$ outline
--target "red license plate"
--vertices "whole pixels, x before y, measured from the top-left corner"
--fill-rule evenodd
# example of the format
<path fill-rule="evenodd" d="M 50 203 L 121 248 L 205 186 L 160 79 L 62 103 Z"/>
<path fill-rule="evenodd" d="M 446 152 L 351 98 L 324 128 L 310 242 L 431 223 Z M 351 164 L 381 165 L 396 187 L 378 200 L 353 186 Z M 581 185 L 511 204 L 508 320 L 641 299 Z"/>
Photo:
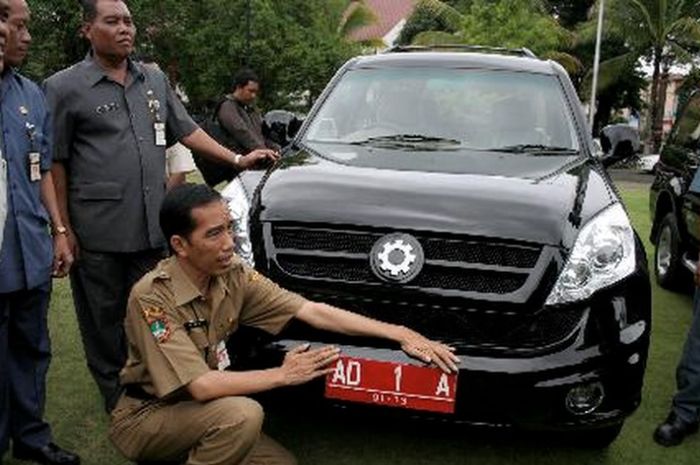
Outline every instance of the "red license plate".
<path fill-rule="evenodd" d="M 417 366 L 398 363 L 348 357 L 341 357 L 336 364 L 335 371 L 326 377 L 325 397 L 355 402 L 382 405 L 417 410 L 447 413 L 454 413 L 457 384 L 457 374 L 449 375 L 437 368 Z"/>

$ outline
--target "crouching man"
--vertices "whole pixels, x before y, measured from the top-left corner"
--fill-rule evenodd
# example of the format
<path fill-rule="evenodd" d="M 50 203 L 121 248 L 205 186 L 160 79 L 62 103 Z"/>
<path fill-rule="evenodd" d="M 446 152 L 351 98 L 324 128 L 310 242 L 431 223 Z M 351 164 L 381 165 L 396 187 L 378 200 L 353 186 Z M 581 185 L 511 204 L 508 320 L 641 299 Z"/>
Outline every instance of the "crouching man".
<path fill-rule="evenodd" d="M 186 459 L 188 464 L 229 465 L 241 463 L 287 464 L 296 462 L 290 453 L 261 432 L 263 409 L 247 395 L 284 386 L 301 384 L 331 372 L 331 366 L 340 356 L 336 347 L 325 347 L 311 350 L 306 345 L 289 352 L 279 368 L 255 371 L 223 371 L 229 364 L 225 342 L 240 325 L 249 325 L 276 335 L 294 317 L 317 328 L 353 335 L 386 338 L 397 342 L 407 354 L 438 366 L 446 372 L 456 371 L 458 359 L 448 346 L 429 340 L 408 328 L 387 324 L 320 303 L 312 302 L 282 289 L 238 260 L 233 251 L 232 222 L 227 207 L 217 192 L 206 186 L 186 184 L 175 188 L 166 195 L 160 213 L 161 227 L 173 253 L 135 285 L 129 299 L 125 326 L 128 343 L 128 359 L 120 377 L 125 391 L 112 415 L 110 437 L 119 450 L 134 461 L 161 461 Z"/>

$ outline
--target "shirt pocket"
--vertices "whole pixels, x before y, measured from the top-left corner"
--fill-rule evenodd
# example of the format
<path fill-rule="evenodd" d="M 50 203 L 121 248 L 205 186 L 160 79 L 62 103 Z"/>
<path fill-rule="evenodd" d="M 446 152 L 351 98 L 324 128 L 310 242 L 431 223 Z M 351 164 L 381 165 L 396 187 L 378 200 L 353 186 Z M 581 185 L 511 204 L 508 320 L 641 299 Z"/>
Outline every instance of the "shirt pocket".
<path fill-rule="evenodd" d="M 83 184 L 78 186 L 74 189 L 77 198 L 83 200 L 121 200 L 123 197 L 123 188 L 119 183 L 107 182 L 99 182 L 97 183 Z"/>

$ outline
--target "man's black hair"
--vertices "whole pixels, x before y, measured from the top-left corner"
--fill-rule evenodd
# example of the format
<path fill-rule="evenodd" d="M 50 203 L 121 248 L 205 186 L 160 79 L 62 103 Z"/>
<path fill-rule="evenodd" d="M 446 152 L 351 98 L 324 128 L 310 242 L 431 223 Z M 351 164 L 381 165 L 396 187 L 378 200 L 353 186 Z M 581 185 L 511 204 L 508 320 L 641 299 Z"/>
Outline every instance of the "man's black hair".
<path fill-rule="evenodd" d="M 99 0 L 78 0 L 82 8 L 83 16 L 83 21 L 90 22 L 94 21 L 97 16 L 97 4 Z M 128 2 L 125 0 L 119 0 L 125 3 L 128 7 Z"/>
<path fill-rule="evenodd" d="M 223 200 L 220 193 L 208 186 L 203 184 L 195 184 L 187 183 L 172 188 L 166 195 L 162 203 L 159 214 L 160 227 L 169 245 L 170 239 L 176 235 L 187 238 L 196 229 L 196 224 L 192 216 L 192 210 L 209 204 L 215 202 Z"/>
<path fill-rule="evenodd" d="M 236 72 L 232 80 L 232 89 L 235 90 L 246 85 L 251 81 L 259 84 L 260 81 L 256 73 L 250 69 L 244 68 Z"/>

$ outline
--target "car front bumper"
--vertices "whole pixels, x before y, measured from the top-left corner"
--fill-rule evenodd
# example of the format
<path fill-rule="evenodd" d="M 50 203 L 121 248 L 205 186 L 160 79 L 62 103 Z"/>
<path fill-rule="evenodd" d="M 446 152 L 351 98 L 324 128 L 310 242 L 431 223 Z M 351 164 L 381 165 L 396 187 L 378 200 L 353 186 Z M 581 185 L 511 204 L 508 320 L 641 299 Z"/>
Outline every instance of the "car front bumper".
<path fill-rule="evenodd" d="M 370 406 L 324 398 L 324 380 L 317 380 L 292 394 L 308 396 L 305 401 L 348 408 L 369 409 L 382 414 L 408 415 L 478 425 L 544 430 L 559 430 L 594 429 L 621 424 L 640 404 L 651 327 L 649 282 L 647 272 L 640 270 L 632 276 L 588 301 L 575 331 L 555 347 L 536 354 L 528 353 L 485 355 L 458 352 L 460 365 L 454 414 L 433 413 L 382 406 Z M 290 337 L 269 344 L 257 354 L 263 358 L 268 366 L 279 365 L 285 352 L 295 346 L 309 342 L 315 347 L 331 343 L 337 345 L 344 356 L 403 364 L 421 365 L 399 349 L 384 345 L 371 346 L 363 339 L 359 345 L 353 338 L 329 339 Z M 601 404 L 591 412 L 577 414 L 567 407 L 567 399 L 572 389 L 599 383 L 604 393 Z"/>

